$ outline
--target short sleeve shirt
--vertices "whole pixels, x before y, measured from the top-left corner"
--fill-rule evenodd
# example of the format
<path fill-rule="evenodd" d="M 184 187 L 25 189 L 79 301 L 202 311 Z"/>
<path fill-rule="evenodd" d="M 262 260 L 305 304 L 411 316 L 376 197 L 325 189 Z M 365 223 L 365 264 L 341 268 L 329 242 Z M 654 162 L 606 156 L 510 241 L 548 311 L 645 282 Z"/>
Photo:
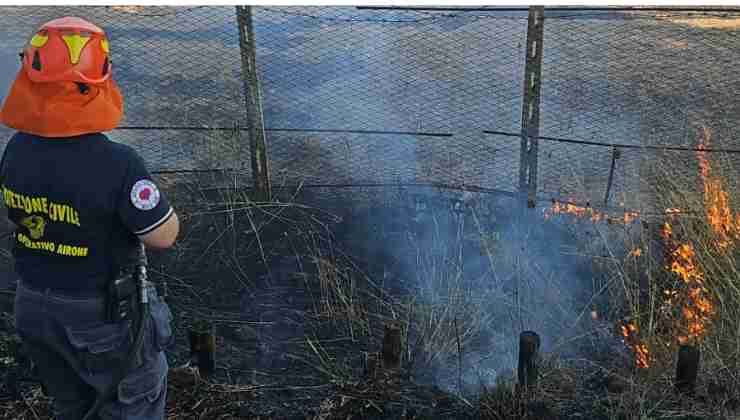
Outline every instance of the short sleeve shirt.
<path fill-rule="evenodd" d="M 0 162 L 0 184 L 9 219 L 17 226 L 13 240 L 13 251 L 16 271 L 24 282 L 35 287 L 62 290 L 103 290 L 109 280 L 122 266 L 121 255 L 128 255 L 138 244 L 137 235 L 144 235 L 165 223 L 173 215 L 173 210 L 140 156 L 131 147 L 109 140 L 103 133 L 59 139 L 44 138 L 24 133 L 17 133 L 10 139 Z"/>
<path fill-rule="evenodd" d="M 140 156 L 131 150 L 128 157 L 128 167 L 124 176 L 121 192 L 118 196 L 116 211 L 121 221 L 129 231 L 137 235 L 144 235 L 154 230 L 168 220 L 173 210 L 152 178 Z"/>

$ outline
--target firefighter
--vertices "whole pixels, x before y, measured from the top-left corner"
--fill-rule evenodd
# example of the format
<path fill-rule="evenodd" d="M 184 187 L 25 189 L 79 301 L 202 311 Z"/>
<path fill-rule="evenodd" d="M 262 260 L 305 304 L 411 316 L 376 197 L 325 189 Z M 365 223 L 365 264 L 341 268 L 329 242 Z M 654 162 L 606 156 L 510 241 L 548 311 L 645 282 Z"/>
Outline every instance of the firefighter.
<path fill-rule="evenodd" d="M 15 303 L 16 329 L 52 400 L 56 420 L 79 420 L 84 418 L 98 396 L 112 390 L 92 419 L 163 419 L 166 396 L 167 361 L 163 350 L 172 340 L 171 311 L 152 286 L 145 288 L 149 301 L 145 317 L 134 319 L 137 311 L 118 311 L 134 297 L 112 292 L 111 282 L 129 271 L 127 258 L 142 242 L 147 248 L 164 249 L 173 246 L 179 231 L 178 218 L 141 158 L 132 148 L 112 141 L 101 133 L 115 128 L 123 116 L 123 98 L 113 78 L 108 39 L 101 28 L 79 17 L 65 17 L 45 23 L 33 36 L 21 54 L 22 66 L 0 110 L 0 123 L 16 130 L 5 148 L 0 165 L 0 185 L 10 221 L 14 224 L 13 253 L 19 279 Z M 143 325 L 143 343 L 129 370 L 121 369 L 133 349 L 136 324 Z"/>

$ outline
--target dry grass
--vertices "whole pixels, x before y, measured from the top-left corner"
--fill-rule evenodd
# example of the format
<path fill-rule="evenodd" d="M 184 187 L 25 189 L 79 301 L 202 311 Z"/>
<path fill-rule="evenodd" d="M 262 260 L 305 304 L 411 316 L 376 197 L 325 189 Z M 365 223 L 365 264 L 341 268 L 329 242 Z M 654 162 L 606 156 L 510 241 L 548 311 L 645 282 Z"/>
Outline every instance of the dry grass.
<path fill-rule="evenodd" d="M 670 219 L 677 242 L 691 244 L 715 313 L 706 321 L 706 332 L 692 339 L 702 352 L 700 379 L 694 398 L 679 398 L 673 389 L 678 336 L 683 332 L 681 307 L 665 307 L 666 288 L 685 294 L 688 286 L 667 269 L 666 244 L 661 237 L 661 223 L 641 226 L 637 222 L 625 225 L 564 218 L 521 216 L 497 220 L 501 213 L 473 201 L 464 215 L 428 212 L 422 232 L 410 231 L 397 256 L 412 265 L 398 281 L 415 287 L 400 293 L 392 292 L 385 279 L 363 266 L 336 242 L 332 231 L 340 217 L 298 202 L 297 193 L 272 203 L 255 203 L 243 188 L 245 178 L 237 171 L 193 178 L 187 184 L 169 179 L 178 190 L 170 197 L 188 204 L 181 213 L 187 229 L 166 264 L 152 269 L 154 273 L 168 279 L 169 298 L 175 309 L 178 336 L 184 336 L 189 323 L 205 319 L 214 324 L 240 325 L 255 332 L 257 343 L 223 348 L 248 354 L 270 335 L 263 328 L 276 320 L 242 320 L 237 307 L 227 311 L 224 305 L 246 291 L 275 296 L 290 286 L 305 298 L 301 307 L 269 306 L 271 313 L 298 312 L 304 322 L 300 336 L 284 339 L 280 349 L 286 360 L 312 367 L 304 373 L 316 387 L 332 387 L 332 398 L 313 401 L 322 419 L 361 418 L 364 412 L 382 413 L 386 403 L 419 413 L 445 399 L 462 408 L 475 406 L 482 419 L 620 419 L 732 418 L 740 388 L 740 300 L 738 246 L 717 248 L 717 235 L 707 223 L 705 197 L 686 185 L 672 183 L 672 165 L 655 165 L 664 182 L 653 190 L 660 206 L 683 209 L 682 215 Z M 196 381 L 183 370 L 173 370 L 168 418 L 235 418 L 240 402 L 263 398 L 264 387 L 289 389 L 284 381 L 254 367 L 256 382 L 243 386 Z M 362 376 L 362 353 L 379 351 L 385 323 L 400 323 L 403 337 L 403 375 L 372 382 Z M 524 394 L 517 389 L 514 371 L 519 332 L 531 328 L 552 341 L 541 354 L 539 386 Z M 25 394 L 23 401 L 2 402 L 4 411 L 21 420 L 41 418 L 49 403 L 35 391 Z M 635 339 L 649 350 L 649 368 L 640 369 L 621 338 L 619 327 L 625 320 L 637 327 Z M 285 274 L 274 256 L 286 253 L 299 262 L 299 270 Z M 204 275 L 211 269 L 226 276 L 195 284 L 190 274 Z M 436 381 L 443 389 L 432 392 L 413 383 L 412 379 Z M 578 271 L 560 271 L 571 262 L 589 268 L 573 283 Z M 256 278 L 247 263 L 266 265 L 264 278 Z M 554 232 L 575 242 L 550 243 Z M 228 371 L 227 354 L 220 354 L 221 368 Z M 478 262 L 478 268 L 470 272 L 469 261 Z M 549 264 L 553 258 L 567 264 Z"/>
<path fill-rule="evenodd" d="M 633 351 L 633 362 L 637 362 L 643 353 L 647 368 L 633 367 L 629 376 L 630 390 L 621 398 L 608 400 L 619 409 L 603 418 L 732 418 L 737 415 L 737 393 L 740 388 L 737 371 L 740 324 L 738 282 L 740 278 L 737 227 L 725 225 L 724 233 L 712 226 L 713 215 L 721 213 L 711 207 L 723 206 L 717 188 L 730 173 L 721 174 L 716 166 L 712 166 L 713 157 L 708 157 L 710 171 L 702 175 L 701 156 L 697 156 L 696 179 L 699 189 L 678 182 L 687 178 L 675 172 L 687 168 L 677 168 L 672 160 L 657 161 L 656 171 L 662 183 L 651 188 L 660 206 L 666 209 L 681 209 L 681 214 L 656 220 L 638 233 L 608 244 L 614 248 L 614 252 L 640 250 L 626 255 L 622 263 L 606 267 L 613 281 L 611 300 L 619 307 L 626 322 L 635 326 L 634 334 L 627 339 Z M 701 351 L 700 371 L 695 397 L 678 400 L 674 388 L 677 352 L 680 344 L 696 345 Z M 734 218 L 739 210 L 733 196 L 726 204 Z M 711 133 L 703 128 L 697 137 L 707 144 Z M 666 237 L 666 223 L 671 227 L 671 237 Z M 707 186 L 705 193 L 701 193 L 701 184 Z"/>
<path fill-rule="evenodd" d="M 592 286 L 592 316 L 597 322 L 585 331 L 604 344 L 587 346 L 589 350 L 574 359 L 547 353 L 539 388 L 522 400 L 516 389 L 516 379 L 501 377 L 496 385 L 484 392 L 480 405 L 486 418 L 516 418 L 665 419 L 729 419 L 738 417 L 740 382 L 738 373 L 740 334 L 740 296 L 738 263 L 740 255 L 740 209 L 737 195 L 722 193 L 733 189 L 728 182 L 735 172 L 721 173 L 718 156 L 698 153 L 695 162 L 695 184 L 687 184 L 686 168 L 669 157 L 650 163 L 654 169 L 651 179 L 659 179 L 659 184 L 650 186 L 651 204 L 663 209 L 680 209 L 681 213 L 668 213 L 663 217 L 643 217 L 641 222 L 602 228 L 603 220 L 592 222 L 588 220 L 593 213 L 573 211 L 576 215 L 558 216 L 553 222 L 566 224 L 573 235 L 584 239 L 585 225 L 592 224 L 597 240 L 585 241 L 567 252 L 590 257 L 599 276 Z M 678 348 L 681 343 L 699 347 L 701 354 L 700 371 L 694 395 L 688 396 L 675 392 L 675 379 Z M 710 148 L 712 132 L 699 125 L 696 138 Z M 544 402 L 550 411 L 545 417 L 532 412 L 532 406 Z M 634 328 L 627 338 L 623 336 L 621 326 Z M 667 240 L 665 222 L 670 224 L 673 234 Z M 534 262 L 529 260 L 521 262 L 526 267 Z"/>
<path fill-rule="evenodd" d="M 736 18 L 691 18 L 687 19 L 670 19 L 671 22 L 689 26 L 693 28 L 704 29 L 736 30 L 740 28 L 740 19 Z"/>

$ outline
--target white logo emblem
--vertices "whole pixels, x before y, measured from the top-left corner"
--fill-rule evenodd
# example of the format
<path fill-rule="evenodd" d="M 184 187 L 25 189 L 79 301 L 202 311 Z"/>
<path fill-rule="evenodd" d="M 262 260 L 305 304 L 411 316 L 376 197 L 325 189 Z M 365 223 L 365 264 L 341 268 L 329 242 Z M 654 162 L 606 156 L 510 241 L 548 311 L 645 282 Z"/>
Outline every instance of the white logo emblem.
<path fill-rule="evenodd" d="M 160 200 L 160 192 L 154 183 L 148 180 L 138 180 L 133 187 L 130 196 L 132 204 L 139 210 L 150 210 L 156 207 Z"/>

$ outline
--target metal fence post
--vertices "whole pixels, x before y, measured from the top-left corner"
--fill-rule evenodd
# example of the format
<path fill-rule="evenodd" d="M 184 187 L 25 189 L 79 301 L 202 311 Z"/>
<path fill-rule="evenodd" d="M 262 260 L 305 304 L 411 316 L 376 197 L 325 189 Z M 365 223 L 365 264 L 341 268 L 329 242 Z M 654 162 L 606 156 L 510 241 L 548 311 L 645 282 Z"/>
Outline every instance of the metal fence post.
<path fill-rule="evenodd" d="M 614 173 L 616 165 L 616 161 L 620 158 L 621 154 L 619 148 L 613 146 L 612 152 L 612 156 L 611 163 L 606 189 L 604 201 L 604 207 L 608 206 L 609 199 L 613 182 Z"/>
<path fill-rule="evenodd" d="M 250 139 L 252 171 L 255 193 L 255 201 L 271 201 L 271 187 L 269 175 L 269 164 L 265 134 L 260 84 L 257 73 L 255 39 L 251 6 L 236 6 L 237 19 L 239 30 L 239 40 L 241 55 L 244 89 L 246 104 L 248 130 Z"/>
<path fill-rule="evenodd" d="M 520 164 L 520 178 L 519 187 L 521 195 L 525 195 L 528 207 L 533 208 L 536 203 L 537 179 L 539 122 L 541 77 L 544 25 L 544 6 L 531 6 L 529 10 L 528 26 L 526 48 L 526 57 L 523 87 L 523 95 Z"/>

